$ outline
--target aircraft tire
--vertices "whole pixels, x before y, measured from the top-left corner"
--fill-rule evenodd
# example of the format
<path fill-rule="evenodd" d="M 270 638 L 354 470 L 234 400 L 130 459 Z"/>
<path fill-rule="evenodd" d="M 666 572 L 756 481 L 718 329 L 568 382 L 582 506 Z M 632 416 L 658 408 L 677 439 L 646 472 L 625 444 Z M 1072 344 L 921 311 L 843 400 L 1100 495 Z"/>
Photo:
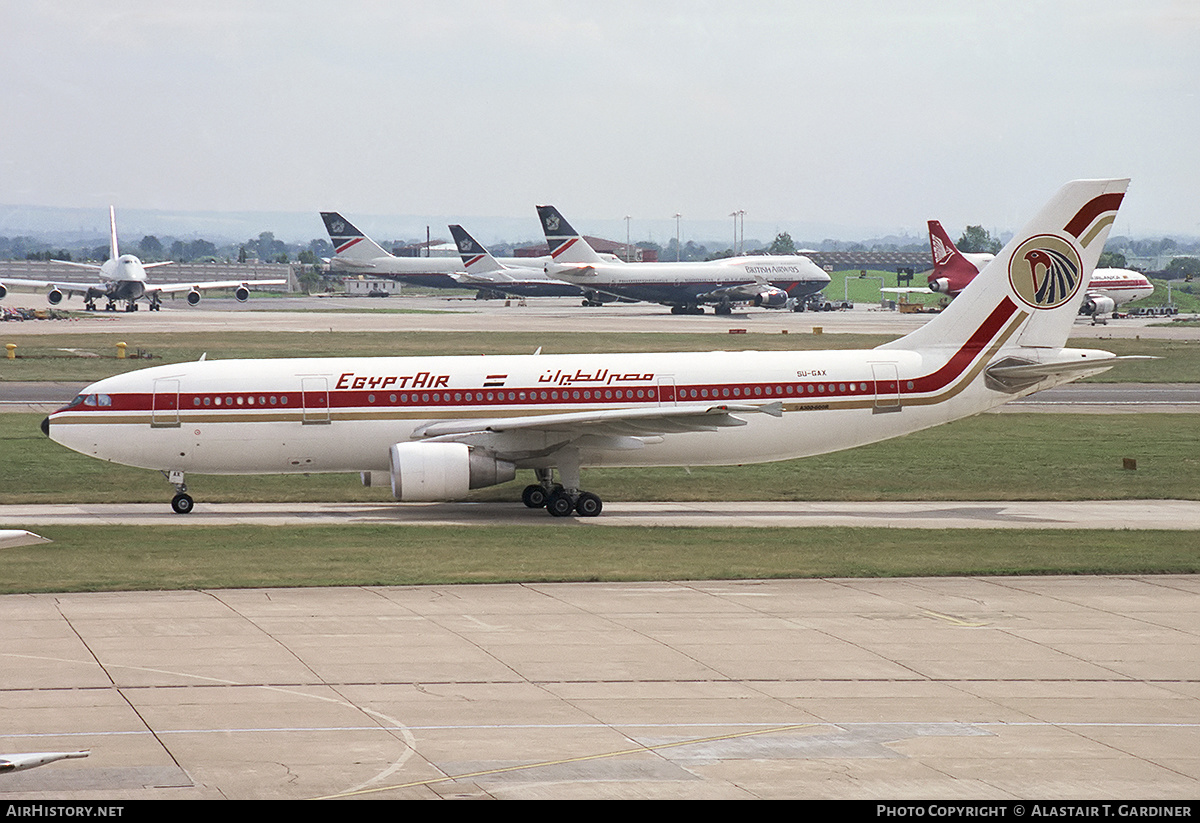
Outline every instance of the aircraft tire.
<path fill-rule="evenodd" d="M 574 510 L 574 503 L 569 495 L 560 493 L 555 493 L 550 496 L 546 503 L 546 508 L 550 515 L 557 517 L 569 517 Z"/>
<path fill-rule="evenodd" d="M 575 510 L 578 515 L 585 517 L 593 517 L 598 516 L 601 512 L 603 507 L 602 500 L 596 495 L 592 493 L 583 492 L 576 501 Z"/>
<path fill-rule="evenodd" d="M 522 501 L 525 506 L 529 508 L 545 508 L 547 504 L 548 495 L 545 489 L 539 484 L 533 484 L 526 487 L 522 493 Z"/>
<path fill-rule="evenodd" d="M 191 496 L 183 493 L 177 495 L 172 499 L 171 504 L 173 511 L 178 514 L 188 514 L 192 512 L 194 507 L 194 502 Z"/>

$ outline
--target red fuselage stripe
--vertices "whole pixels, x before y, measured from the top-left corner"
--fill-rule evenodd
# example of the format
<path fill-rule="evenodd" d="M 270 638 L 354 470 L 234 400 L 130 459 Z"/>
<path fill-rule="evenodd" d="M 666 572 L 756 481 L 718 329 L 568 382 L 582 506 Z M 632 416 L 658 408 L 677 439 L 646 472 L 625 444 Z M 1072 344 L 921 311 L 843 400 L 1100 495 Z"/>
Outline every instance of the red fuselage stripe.
<path fill-rule="evenodd" d="M 995 339 L 1016 311 L 1016 305 L 1006 296 L 945 365 L 930 374 L 897 385 L 895 381 L 769 381 L 656 385 L 648 382 L 630 386 L 595 388 L 564 387 L 558 388 L 451 388 L 379 389 L 277 392 L 135 393 L 107 395 L 108 405 L 87 406 L 82 403 L 70 409 L 74 412 L 136 412 L 164 414 L 178 410 L 182 412 L 311 410 L 327 408 L 350 409 L 390 407 L 453 408 L 459 407 L 556 406 L 592 403 L 653 404 L 683 400 L 700 402 L 730 399 L 817 399 L 871 397 L 878 393 L 924 394 L 938 392 L 957 380 Z M 886 360 L 886 353 L 880 353 L 880 361 Z"/>

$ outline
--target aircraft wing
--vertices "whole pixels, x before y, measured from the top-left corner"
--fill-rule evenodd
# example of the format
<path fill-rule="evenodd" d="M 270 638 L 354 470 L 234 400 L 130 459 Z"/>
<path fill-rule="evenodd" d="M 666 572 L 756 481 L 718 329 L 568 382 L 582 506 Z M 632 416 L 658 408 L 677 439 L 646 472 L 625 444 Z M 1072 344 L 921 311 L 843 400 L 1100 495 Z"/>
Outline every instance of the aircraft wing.
<path fill-rule="evenodd" d="M 727 300 L 750 300 L 767 290 L 776 288 L 763 279 L 751 282 L 727 286 L 711 290 L 697 295 L 696 299 L 700 301 L 709 301 L 719 298 Z"/>
<path fill-rule="evenodd" d="M 927 287 L 886 287 L 879 290 L 883 293 L 908 294 L 915 294 L 930 295 L 936 293 Z"/>
<path fill-rule="evenodd" d="M 90 284 L 59 281 L 48 281 L 0 278 L 0 284 L 7 286 L 19 286 L 29 288 L 49 288 L 56 289 L 68 295 L 86 295 L 90 293 L 103 293 L 107 288 L 106 284 L 99 282 Z"/>
<path fill-rule="evenodd" d="M 568 274 L 579 277 L 592 277 L 596 275 L 596 270 L 594 266 L 587 264 L 553 264 L 547 268 L 547 274 L 552 277 L 556 277 L 560 274 Z"/>
<path fill-rule="evenodd" d="M 461 284 L 468 286 L 478 286 L 487 287 L 492 286 L 499 287 L 514 282 L 514 278 L 498 270 L 486 274 L 454 273 L 449 275 Z"/>
<path fill-rule="evenodd" d="M 200 289 L 226 289 L 244 286 L 249 287 L 262 286 L 285 285 L 289 282 L 285 279 L 275 279 L 271 280 L 238 280 L 214 281 L 153 285 L 147 284 L 145 289 L 146 293 L 153 293 L 166 294 L 184 292 Z"/>
<path fill-rule="evenodd" d="M 747 425 L 735 414 L 766 413 L 777 417 L 782 415 L 782 402 L 758 405 L 742 404 L 692 405 L 638 409 L 616 409 L 571 413 L 454 420 L 432 423 L 415 431 L 412 439 L 443 442 L 461 442 L 490 449 L 498 454 L 515 459 L 558 448 L 577 441 L 590 448 L 622 450 L 641 448 L 643 444 L 638 438 L 656 437 L 685 432 L 715 431 L 721 428 Z"/>

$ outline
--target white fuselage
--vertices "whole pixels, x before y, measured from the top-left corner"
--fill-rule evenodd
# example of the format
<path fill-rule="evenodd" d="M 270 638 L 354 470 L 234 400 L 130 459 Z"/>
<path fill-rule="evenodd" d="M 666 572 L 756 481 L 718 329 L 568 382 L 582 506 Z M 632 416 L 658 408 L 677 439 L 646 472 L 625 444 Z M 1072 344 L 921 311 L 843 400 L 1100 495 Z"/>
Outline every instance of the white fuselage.
<path fill-rule="evenodd" d="M 547 274 L 579 286 L 600 290 L 632 299 L 666 303 L 687 302 L 713 295 L 734 287 L 754 288 L 758 286 L 780 289 L 795 297 L 818 292 L 830 282 L 830 276 L 804 256 L 785 256 L 746 256 L 706 262 L 612 263 L 596 263 L 585 266 L 552 263 L 547 266 Z"/>
<path fill-rule="evenodd" d="M 981 372 L 1001 343 L 1007 318 L 998 318 L 988 335 L 987 347 L 931 355 L 901 350 L 417 357 L 205 361 L 155 367 L 102 380 L 49 418 L 49 436 L 67 447 L 104 460 L 151 469 L 214 474 L 387 471 L 389 446 L 410 440 L 419 429 L 437 421 L 561 414 L 600 409 L 782 404 L 782 415 L 746 414 L 745 426 L 631 439 L 625 448 L 589 448 L 587 438 L 578 441 L 582 466 L 715 465 L 772 461 L 834 451 L 892 437 L 977 413 L 1014 397 L 986 386 Z M 549 426 L 520 440 L 520 456 L 501 455 L 520 468 L 536 468 L 562 438 Z"/>
<path fill-rule="evenodd" d="M 1112 299 L 1117 306 L 1152 295 L 1154 288 L 1152 283 L 1142 274 L 1129 269 L 1096 269 L 1093 273 L 1087 291 L 1089 295 L 1098 294 Z"/>

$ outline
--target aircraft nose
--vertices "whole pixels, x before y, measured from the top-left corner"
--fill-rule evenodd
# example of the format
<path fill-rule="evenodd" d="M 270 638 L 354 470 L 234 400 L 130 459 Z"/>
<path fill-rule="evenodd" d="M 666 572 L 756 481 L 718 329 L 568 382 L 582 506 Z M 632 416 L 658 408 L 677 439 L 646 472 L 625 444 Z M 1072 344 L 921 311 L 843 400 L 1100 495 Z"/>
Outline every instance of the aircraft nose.
<path fill-rule="evenodd" d="M 49 437 L 50 429 L 50 420 L 48 416 L 41 421 L 40 427 L 43 434 Z"/>

